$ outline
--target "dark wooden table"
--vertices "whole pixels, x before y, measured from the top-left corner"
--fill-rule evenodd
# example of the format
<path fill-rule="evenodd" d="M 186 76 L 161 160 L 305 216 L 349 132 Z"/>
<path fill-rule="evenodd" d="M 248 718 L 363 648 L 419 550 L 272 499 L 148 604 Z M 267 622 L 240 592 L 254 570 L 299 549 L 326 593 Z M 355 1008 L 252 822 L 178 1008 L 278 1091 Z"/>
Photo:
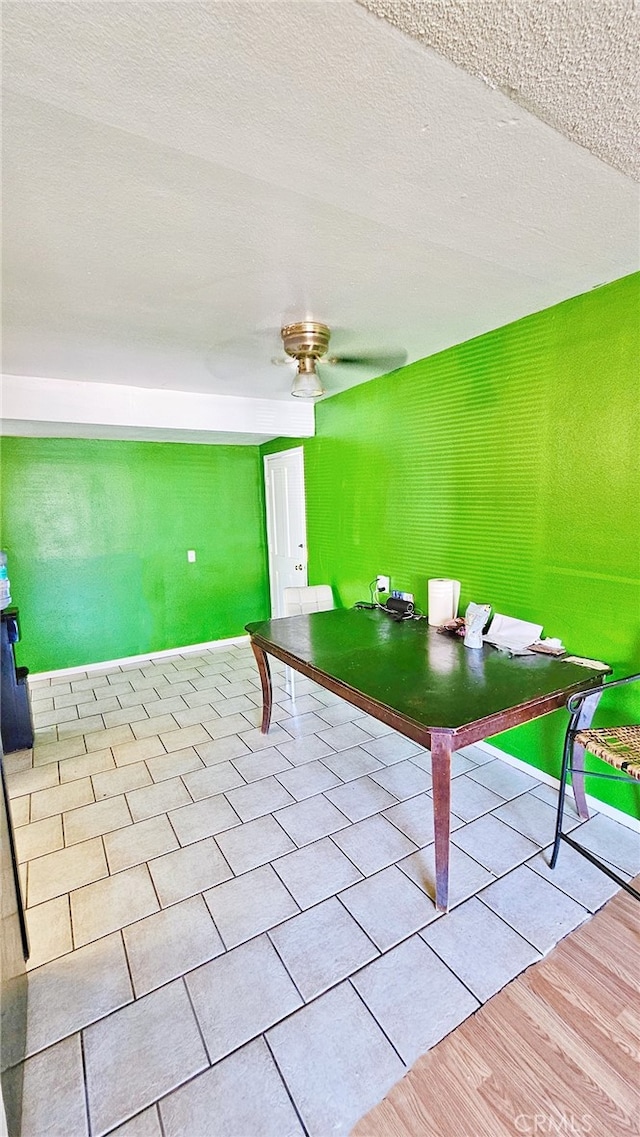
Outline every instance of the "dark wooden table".
<path fill-rule="evenodd" d="M 269 654 L 431 751 L 433 786 L 436 883 L 436 907 L 444 910 L 448 905 L 451 752 L 562 707 L 572 693 L 601 686 L 605 673 L 542 655 L 511 657 L 487 645 L 478 651 L 465 648 L 462 640 L 438 634 L 425 620 L 397 622 L 381 610 L 344 609 L 247 624 L 261 679 L 263 698 L 262 733 L 269 731 L 272 700 Z M 586 709 L 591 718 L 599 691 Z"/>

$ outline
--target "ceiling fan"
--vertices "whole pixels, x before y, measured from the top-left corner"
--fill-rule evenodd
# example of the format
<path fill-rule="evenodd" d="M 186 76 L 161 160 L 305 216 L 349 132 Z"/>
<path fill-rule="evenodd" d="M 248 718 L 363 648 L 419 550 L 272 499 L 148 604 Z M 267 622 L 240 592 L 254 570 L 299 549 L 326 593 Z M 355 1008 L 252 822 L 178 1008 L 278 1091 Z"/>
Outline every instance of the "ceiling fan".
<path fill-rule="evenodd" d="M 277 398 L 286 397 L 287 383 L 274 382 L 272 364 L 286 365 L 291 374 L 290 393 L 301 399 L 317 399 L 326 392 L 333 393 L 392 371 L 406 363 L 407 352 L 394 346 L 381 351 L 360 351 L 362 339 L 349 329 L 338 327 L 330 329 L 327 324 L 307 319 L 276 326 L 262 326 L 239 337 L 220 342 L 205 354 L 205 365 L 215 378 L 220 393 L 237 394 L 249 378 L 253 386 L 252 395 L 256 395 L 259 388 Z M 273 354 L 280 346 L 280 355 Z"/>
<path fill-rule="evenodd" d="M 341 365 L 365 367 L 381 374 L 396 369 L 406 361 L 407 352 L 399 351 L 377 354 L 328 354 L 331 331 L 327 324 L 306 320 L 284 325 L 280 333 L 287 358 L 275 357 L 271 360 L 275 364 L 289 363 L 292 359 L 297 365 L 290 393 L 296 397 L 313 399 L 321 396 L 325 393 L 321 376 L 318 372 L 318 364 L 332 366 Z"/>

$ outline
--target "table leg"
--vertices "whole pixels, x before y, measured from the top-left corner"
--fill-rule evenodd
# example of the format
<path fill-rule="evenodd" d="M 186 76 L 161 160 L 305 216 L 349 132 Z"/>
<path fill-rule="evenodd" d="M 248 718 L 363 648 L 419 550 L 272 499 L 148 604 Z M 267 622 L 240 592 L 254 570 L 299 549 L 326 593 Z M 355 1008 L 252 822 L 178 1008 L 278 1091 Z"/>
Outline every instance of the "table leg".
<path fill-rule="evenodd" d="M 263 713 L 261 727 L 261 732 L 266 735 L 269 730 L 272 706 L 272 684 L 270 670 L 267 656 L 264 650 L 251 641 L 251 646 L 256 660 L 261 682 L 263 701 Z"/>
<path fill-rule="evenodd" d="M 573 744 L 572 764 L 572 785 L 575 804 L 579 817 L 583 820 L 588 820 L 590 815 L 585 793 L 584 782 L 584 756 L 585 752 L 584 748 L 576 743 Z"/>
<path fill-rule="evenodd" d="M 448 906 L 449 878 L 451 756 L 451 744 L 449 736 L 432 734 L 431 741 L 432 775 L 433 782 L 432 789 L 434 816 L 436 890 L 436 908 L 446 911 Z"/>
<path fill-rule="evenodd" d="M 585 792 L 584 759 L 585 751 L 583 747 L 574 742 L 571 758 L 572 784 L 574 798 L 579 817 L 583 820 L 589 819 L 589 812 Z M 589 729 L 598 704 L 602 695 L 602 689 L 597 689 L 583 701 L 575 730 Z"/>

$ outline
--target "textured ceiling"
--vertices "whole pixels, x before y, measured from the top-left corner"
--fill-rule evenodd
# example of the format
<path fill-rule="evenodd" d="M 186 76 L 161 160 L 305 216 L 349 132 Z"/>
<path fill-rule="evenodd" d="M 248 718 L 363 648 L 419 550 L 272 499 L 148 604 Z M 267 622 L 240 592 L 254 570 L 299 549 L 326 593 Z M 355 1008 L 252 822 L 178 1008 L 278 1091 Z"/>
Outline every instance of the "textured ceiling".
<path fill-rule="evenodd" d="M 487 0 L 358 0 L 363 6 L 505 94 L 574 141 L 623 172 L 640 179 L 640 104 L 639 89 L 640 5 L 634 0 Z"/>
<path fill-rule="evenodd" d="M 3 362 L 6 373 L 287 400 L 291 376 L 271 364 L 281 322 L 311 316 L 339 329 L 335 343 L 351 351 L 403 349 L 415 360 L 637 269 L 638 199 L 634 183 L 494 89 L 349 0 L 248 0 L 182 3 L 5 1 L 2 6 L 4 29 L 4 318 Z M 337 368 L 326 377 L 329 393 L 371 377 L 372 370 Z"/>

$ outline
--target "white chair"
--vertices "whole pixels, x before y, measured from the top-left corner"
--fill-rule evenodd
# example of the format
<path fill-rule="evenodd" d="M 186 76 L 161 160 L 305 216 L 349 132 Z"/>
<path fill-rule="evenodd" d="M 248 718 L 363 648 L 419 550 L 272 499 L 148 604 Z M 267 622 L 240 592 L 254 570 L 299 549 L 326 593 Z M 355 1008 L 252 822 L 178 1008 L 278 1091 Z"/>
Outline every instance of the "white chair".
<path fill-rule="evenodd" d="M 327 585 L 316 585 L 318 586 L 295 587 L 288 587 L 283 590 L 283 596 L 284 616 L 290 616 L 299 615 L 317 611 L 326 611 L 334 608 L 334 600 L 331 587 Z M 285 673 L 287 685 L 291 700 L 295 702 L 295 672 L 290 668 L 286 668 Z"/>
<path fill-rule="evenodd" d="M 283 591 L 284 615 L 289 616 L 309 613 L 315 611 L 324 611 L 334 609 L 333 595 L 331 587 L 327 585 L 316 585 L 318 586 L 294 587 L 287 587 Z"/>

